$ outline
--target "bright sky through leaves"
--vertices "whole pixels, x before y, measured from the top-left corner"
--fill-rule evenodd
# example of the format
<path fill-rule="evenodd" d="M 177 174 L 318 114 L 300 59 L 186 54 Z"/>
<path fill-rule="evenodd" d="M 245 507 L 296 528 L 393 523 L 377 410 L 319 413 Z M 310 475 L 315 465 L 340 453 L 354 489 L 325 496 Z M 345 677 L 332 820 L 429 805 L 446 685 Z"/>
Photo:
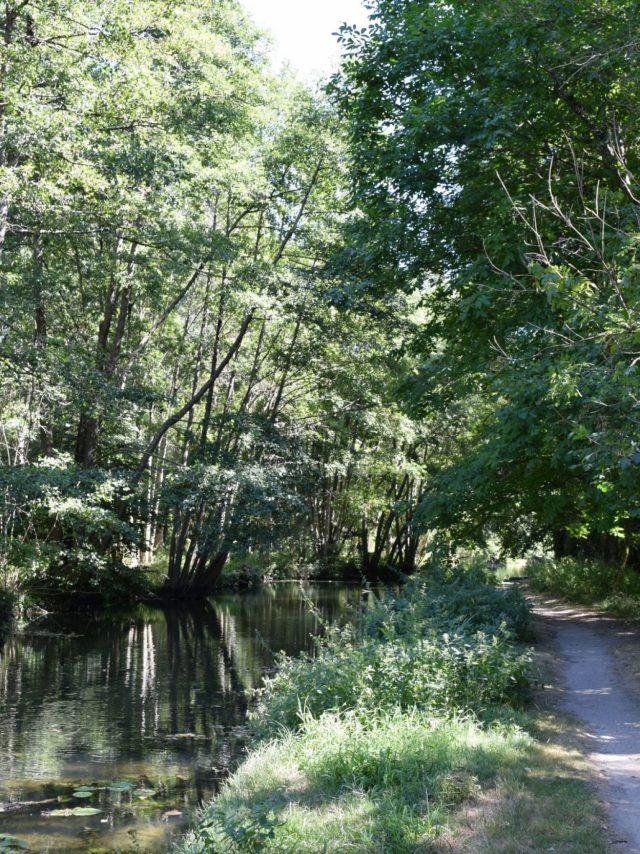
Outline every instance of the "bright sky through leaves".
<path fill-rule="evenodd" d="M 343 22 L 365 25 L 367 18 L 361 0 L 282 0 L 242 0 L 245 6 L 259 26 L 271 33 L 274 40 L 274 59 L 277 66 L 286 61 L 306 78 L 328 73 L 335 67 L 339 54 L 339 48 L 334 34 Z"/>

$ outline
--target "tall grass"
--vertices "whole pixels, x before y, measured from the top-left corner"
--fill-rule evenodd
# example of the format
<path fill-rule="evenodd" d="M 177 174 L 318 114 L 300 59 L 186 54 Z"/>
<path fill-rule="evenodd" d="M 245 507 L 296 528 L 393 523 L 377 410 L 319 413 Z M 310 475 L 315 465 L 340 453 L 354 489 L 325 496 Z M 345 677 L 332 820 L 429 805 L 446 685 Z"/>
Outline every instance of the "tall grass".
<path fill-rule="evenodd" d="M 451 809 L 477 794 L 481 785 L 531 753 L 532 739 L 517 727 L 497 724 L 485 728 L 468 718 L 438 720 L 420 711 L 401 712 L 397 710 L 374 715 L 369 721 L 354 713 L 327 713 L 318 718 L 308 718 L 298 733 L 289 733 L 255 751 L 225 787 L 218 800 L 207 810 L 198 830 L 183 842 L 183 854 L 247 851 L 336 852 L 373 852 L 401 854 L 422 850 L 441 833 Z"/>

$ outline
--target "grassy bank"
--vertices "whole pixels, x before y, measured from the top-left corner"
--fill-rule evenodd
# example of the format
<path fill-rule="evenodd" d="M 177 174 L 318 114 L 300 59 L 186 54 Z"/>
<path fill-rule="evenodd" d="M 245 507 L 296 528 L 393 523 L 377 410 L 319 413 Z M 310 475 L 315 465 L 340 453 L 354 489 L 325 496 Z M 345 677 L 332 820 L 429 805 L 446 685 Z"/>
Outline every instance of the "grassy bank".
<path fill-rule="evenodd" d="M 261 740 L 180 846 L 182 854 L 215 852 L 360 852 L 399 854 L 414 852 L 532 852 L 553 850 L 570 854 L 594 854 L 605 850 L 599 816 L 581 756 L 565 741 L 561 723 L 549 714 L 528 712 L 530 656 L 522 643 L 531 636 L 527 607 L 518 592 L 495 589 L 473 573 L 456 578 L 439 577 L 411 582 L 402 593 L 370 606 L 360 630 L 330 631 L 313 656 L 281 660 L 279 672 L 267 681 L 254 710 L 254 725 Z"/>
<path fill-rule="evenodd" d="M 567 557 L 562 559 L 536 558 L 528 562 L 527 572 L 531 589 L 536 592 L 549 594 L 605 611 L 615 616 L 640 620 L 640 575 L 634 568 L 621 571 L 615 566 L 602 562 Z"/>

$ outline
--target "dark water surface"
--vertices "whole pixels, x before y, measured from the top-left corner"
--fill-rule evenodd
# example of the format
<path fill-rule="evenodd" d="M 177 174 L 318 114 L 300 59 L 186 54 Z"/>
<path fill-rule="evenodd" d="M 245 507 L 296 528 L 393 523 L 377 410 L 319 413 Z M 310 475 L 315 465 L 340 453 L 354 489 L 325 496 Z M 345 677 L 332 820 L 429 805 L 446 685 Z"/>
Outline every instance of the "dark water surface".
<path fill-rule="evenodd" d="M 246 691 L 258 685 L 278 649 L 293 654 L 311 647 L 311 637 L 322 630 L 320 618 L 308 604 L 312 601 L 323 618 L 332 621 L 358 614 L 361 592 L 359 586 L 286 584 L 268 586 L 256 593 L 225 595 L 210 599 L 197 608 L 167 610 L 144 608 L 110 621 L 77 619 L 70 625 L 52 616 L 5 642 L 0 652 L 0 851 L 2 834 L 11 834 L 29 843 L 29 852 L 166 852 L 171 837 L 187 825 L 191 811 L 211 796 L 248 741 L 245 726 Z M 101 810 L 92 815 L 50 815 L 52 811 L 79 808 Z M 73 795 L 84 788 L 90 792 L 84 797 Z"/>

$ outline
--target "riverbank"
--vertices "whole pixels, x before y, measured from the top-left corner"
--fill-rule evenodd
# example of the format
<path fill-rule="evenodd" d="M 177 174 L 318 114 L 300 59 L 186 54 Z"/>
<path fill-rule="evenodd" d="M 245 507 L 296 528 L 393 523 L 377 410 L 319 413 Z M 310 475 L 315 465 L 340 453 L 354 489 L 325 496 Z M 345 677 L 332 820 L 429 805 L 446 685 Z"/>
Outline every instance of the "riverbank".
<path fill-rule="evenodd" d="M 529 854 L 553 849 L 572 854 L 599 854 L 606 850 L 599 806 L 595 803 L 588 770 L 579 752 L 566 746 L 564 723 L 552 716 L 525 716 L 488 725 L 464 719 L 436 719 L 420 713 L 388 714 L 366 724 L 348 716 L 328 716 L 310 723 L 297 735 L 288 735 L 251 754 L 204 816 L 197 829 L 182 842 L 179 851 L 189 854 L 211 851 L 252 851 L 357 852 L 406 854 L 419 851 Z"/>
<path fill-rule="evenodd" d="M 10 591 L 0 586 L 0 633 L 8 629 L 13 621 L 16 609 L 17 597 Z"/>
<path fill-rule="evenodd" d="M 106 574 L 100 580 L 71 589 L 17 587 L 11 588 L 0 585 L 0 627 L 29 622 L 29 611 L 40 615 L 48 613 L 94 615 L 98 617 L 140 605 L 155 607 L 196 606 L 209 595 L 214 596 L 260 590 L 278 584 L 305 584 L 360 585 L 396 584 L 405 577 L 399 570 L 387 567 L 365 577 L 356 564 L 342 564 L 333 568 L 318 566 L 292 567 L 285 562 L 262 560 L 258 556 L 250 559 L 231 558 L 211 592 L 173 591 L 166 587 L 166 565 L 127 567 L 123 576 L 116 572 Z"/>
<path fill-rule="evenodd" d="M 531 626 L 525 602 L 518 591 L 492 588 L 474 573 L 456 578 L 412 581 L 401 593 L 369 607 L 360 637 L 349 631 L 330 635 L 313 658 L 281 659 L 279 672 L 268 681 L 254 711 L 254 729 L 263 737 L 180 845 L 181 854 L 293 850 L 311 852 L 359 851 L 364 854 L 403 853 L 422 851 L 501 852 L 563 851 L 572 854 L 595 854 L 606 851 L 601 816 L 584 759 L 568 738 L 566 722 L 533 702 L 531 656 L 522 643 L 530 639 Z"/>

